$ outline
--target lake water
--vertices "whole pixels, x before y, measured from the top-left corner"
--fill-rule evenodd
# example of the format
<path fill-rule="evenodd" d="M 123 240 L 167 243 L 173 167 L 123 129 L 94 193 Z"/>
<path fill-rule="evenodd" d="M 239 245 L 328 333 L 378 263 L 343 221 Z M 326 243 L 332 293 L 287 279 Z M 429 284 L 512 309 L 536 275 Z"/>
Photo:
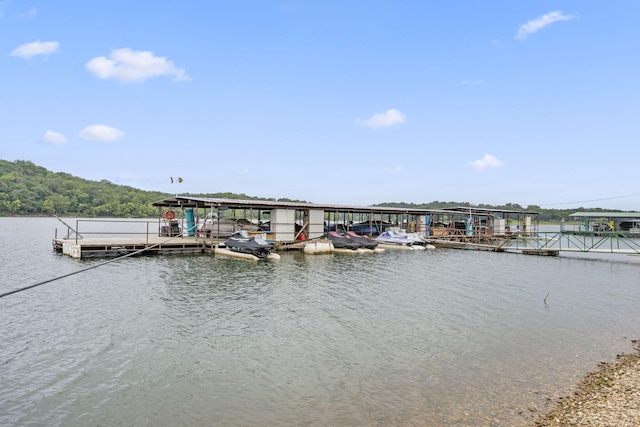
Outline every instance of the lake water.
<path fill-rule="evenodd" d="M 569 393 L 585 373 L 633 348 L 631 341 L 640 337 L 640 258 L 620 255 L 601 260 L 572 257 L 542 257 L 474 251 L 436 249 L 432 251 L 395 251 L 359 256 L 341 254 L 306 256 L 301 253 L 281 253 L 281 261 L 250 262 L 207 255 L 131 257 L 0 299 L 0 426 L 33 426 L 266 426 L 526 426 L 559 396 Z M 104 262 L 99 260 L 78 260 L 54 254 L 50 243 L 60 223 L 51 218 L 0 218 L 0 293 L 46 280 Z"/>

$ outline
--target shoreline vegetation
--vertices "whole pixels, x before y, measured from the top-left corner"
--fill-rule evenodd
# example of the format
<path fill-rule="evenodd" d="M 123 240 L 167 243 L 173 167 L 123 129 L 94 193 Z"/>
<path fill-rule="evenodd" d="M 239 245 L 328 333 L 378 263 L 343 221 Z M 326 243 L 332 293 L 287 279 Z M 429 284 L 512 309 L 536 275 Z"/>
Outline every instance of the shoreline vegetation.
<path fill-rule="evenodd" d="M 29 161 L 19 160 L 12 162 L 0 159 L 0 217 L 44 216 L 77 217 L 97 218 L 101 217 L 136 218 L 155 217 L 158 213 L 158 209 L 150 205 L 153 202 L 173 195 L 162 191 L 146 191 L 127 186 L 114 184 L 106 180 L 93 181 L 73 176 L 67 173 L 50 171 Z M 503 205 L 480 204 L 470 206 L 478 208 L 537 212 L 539 223 L 553 222 L 557 223 L 577 211 L 586 210 L 582 207 L 563 209 L 548 209 L 532 204 L 525 207 L 515 203 L 507 203 Z M 428 203 L 386 202 L 373 204 L 372 206 L 420 209 L 432 209 L 465 206 L 467 202 L 445 201 L 433 201 Z M 254 200 L 260 200 L 290 202 L 307 202 L 285 198 L 267 198 L 227 192 L 201 194 L 184 194 L 189 196 Z M 614 209 L 589 208 L 589 211 L 619 211 Z M 170 177 L 166 177 L 168 185 Z M 415 197 L 423 197 L 417 193 Z"/>
<path fill-rule="evenodd" d="M 613 362 L 601 362 L 598 369 L 588 374 L 578 383 L 577 387 L 573 393 L 558 400 L 550 411 L 540 417 L 532 425 L 536 427 L 594 426 L 631 427 L 640 425 L 640 349 L 638 340 L 634 340 L 635 352 L 619 354 Z"/>

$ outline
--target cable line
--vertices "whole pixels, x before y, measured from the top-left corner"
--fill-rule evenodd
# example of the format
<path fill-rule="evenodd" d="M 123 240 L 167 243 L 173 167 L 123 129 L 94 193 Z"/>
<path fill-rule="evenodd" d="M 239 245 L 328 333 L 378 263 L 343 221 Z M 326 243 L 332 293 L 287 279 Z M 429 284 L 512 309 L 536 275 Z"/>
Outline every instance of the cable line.
<path fill-rule="evenodd" d="M 136 255 L 149 250 L 155 247 L 159 246 L 179 237 L 182 237 L 183 234 L 173 237 L 164 241 L 139 250 L 118 257 L 77 271 L 60 276 L 40 282 L 27 286 L 10 291 L 0 294 L 0 298 L 4 298 L 4 297 L 30 289 L 49 283 L 68 277 L 93 269 L 112 263 L 131 256 Z"/>
<path fill-rule="evenodd" d="M 635 193 L 637 194 L 632 194 L 628 195 L 611 197 L 605 198 L 588 200 L 569 202 L 554 203 L 538 205 L 539 206 L 547 206 L 564 205 L 573 204 L 584 203 L 601 201 L 610 200 L 629 197 L 640 196 L 640 193 Z"/>

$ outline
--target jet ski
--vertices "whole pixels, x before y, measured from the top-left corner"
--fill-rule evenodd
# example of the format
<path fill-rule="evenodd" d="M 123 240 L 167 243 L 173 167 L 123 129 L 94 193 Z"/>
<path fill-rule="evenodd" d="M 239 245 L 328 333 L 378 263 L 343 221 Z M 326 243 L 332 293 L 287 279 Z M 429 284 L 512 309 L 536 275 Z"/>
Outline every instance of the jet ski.
<path fill-rule="evenodd" d="M 326 234 L 326 236 L 331 242 L 336 249 L 348 249 L 355 250 L 361 247 L 360 243 L 356 242 L 348 236 L 341 235 L 334 231 L 331 231 Z"/>
<path fill-rule="evenodd" d="M 422 238 L 420 233 L 407 233 L 403 230 L 396 232 L 389 230 L 379 235 L 375 240 L 380 243 L 386 245 L 393 245 L 406 248 L 417 249 L 434 249 L 436 246 L 431 245 L 423 238 Z"/>
<path fill-rule="evenodd" d="M 266 258 L 275 247 L 259 236 L 248 236 L 247 230 L 241 230 L 231 235 L 225 243 L 226 247 L 232 251 L 242 253 L 254 255 L 259 258 Z"/>
<path fill-rule="evenodd" d="M 407 239 L 409 241 L 414 242 L 412 243 L 425 246 L 428 242 L 423 238 L 421 233 L 417 232 L 408 233 L 403 229 L 398 230 L 400 231 L 393 232 L 395 237 L 403 239 Z"/>
<path fill-rule="evenodd" d="M 348 231 L 347 235 L 351 240 L 359 244 L 361 248 L 368 249 L 375 249 L 378 244 L 377 242 L 369 238 L 368 236 L 360 235 L 352 231 Z"/>
<path fill-rule="evenodd" d="M 410 246 L 417 242 L 406 234 L 397 234 L 393 231 L 389 230 L 384 232 L 374 239 L 379 243 L 400 245 L 406 246 Z"/>

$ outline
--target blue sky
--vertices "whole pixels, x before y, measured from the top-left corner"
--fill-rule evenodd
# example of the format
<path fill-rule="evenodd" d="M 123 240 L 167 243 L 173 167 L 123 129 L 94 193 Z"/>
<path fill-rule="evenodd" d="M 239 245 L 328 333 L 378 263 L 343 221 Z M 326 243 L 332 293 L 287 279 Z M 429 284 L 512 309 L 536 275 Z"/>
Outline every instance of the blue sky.
<path fill-rule="evenodd" d="M 582 206 L 640 210 L 640 188 L 637 177 L 640 131 L 640 2 L 635 0 L 483 1 L 294 1 L 46 1 L 0 0 L 0 91 L 1 95 L 0 159 L 27 160 L 53 171 L 150 190 L 177 193 L 237 192 L 255 196 L 301 199 L 312 202 L 363 205 L 392 201 L 423 203 L 435 200 L 565 208 Z M 183 177 L 182 184 L 171 184 L 171 177 Z"/>

